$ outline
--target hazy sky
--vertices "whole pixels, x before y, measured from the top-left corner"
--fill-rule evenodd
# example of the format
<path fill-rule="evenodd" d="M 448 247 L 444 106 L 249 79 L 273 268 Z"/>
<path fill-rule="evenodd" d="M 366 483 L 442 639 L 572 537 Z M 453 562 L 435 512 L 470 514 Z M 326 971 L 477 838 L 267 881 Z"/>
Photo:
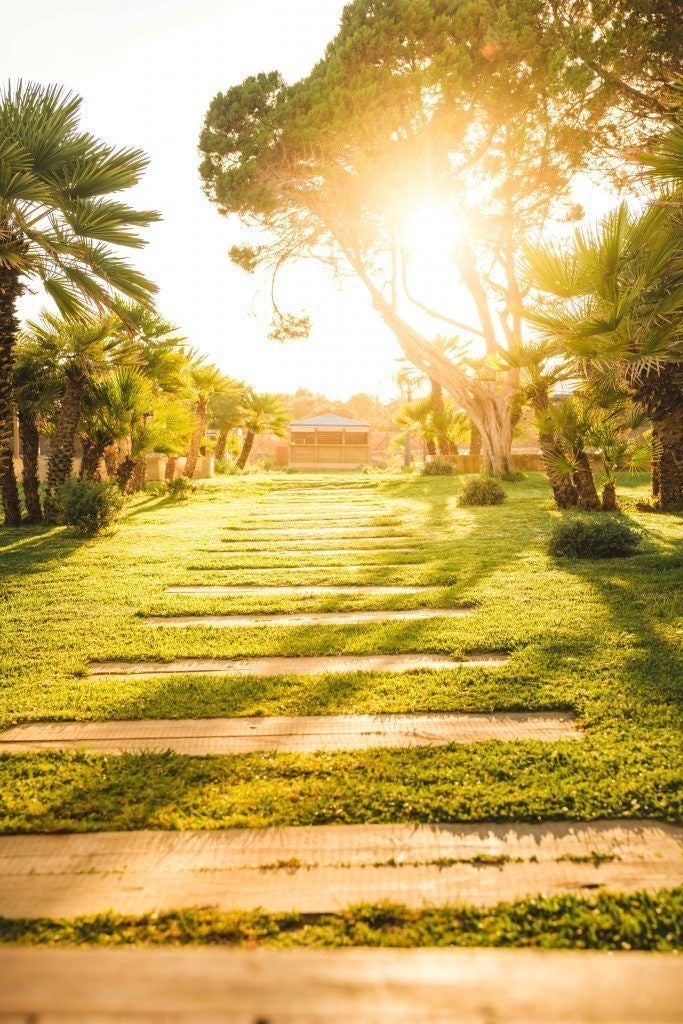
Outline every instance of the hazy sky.
<path fill-rule="evenodd" d="M 323 268 L 290 271 L 283 281 L 282 307 L 296 312 L 306 307 L 315 323 L 310 339 L 283 344 L 267 340 L 270 315 L 267 297 L 258 280 L 234 267 L 226 257 L 233 231 L 200 191 L 196 145 L 204 114 L 214 94 L 261 70 L 280 69 L 289 81 L 305 75 L 336 31 L 344 0 L 108 0 L 28 0 L 3 8 L 0 79 L 19 78 L 62 83 L 83 96 L 83 125 L 108 143 L 142 147 L 151 157 L 150 169 L 134 197 L 137 205 L 159 209 L 165 219 L 148 231 L 149 246 L 131 257 L 160 287 L 159 309 L 182 329 L 193 345 L 204 351 L 227 372 L 246 379 L 259 390 L 293 391 L 300 385 L 341 399 L 359 390 L 389 394 L 399 347 L 370 308 L 362 286 L 347 282 L 341 292 Z M 40 305 L 39 296 L 24 300 L 23 313 L 35 314 Z"/>

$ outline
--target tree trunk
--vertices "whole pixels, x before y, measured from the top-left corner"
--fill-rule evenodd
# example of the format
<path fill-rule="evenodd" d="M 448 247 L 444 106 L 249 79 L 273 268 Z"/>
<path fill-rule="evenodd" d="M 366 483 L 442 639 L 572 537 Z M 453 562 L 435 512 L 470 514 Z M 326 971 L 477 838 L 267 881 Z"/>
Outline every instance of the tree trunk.
<path fill-rule="evenodd" d="M 588 457 L 583 450 L 576 458 L 573 476 L 573 482 L 576 489 L 578 507 L 585 510 L 597 510 L 602 506 L 598 495 Z"/>
<path fill-rule="evenodd" d="M 470 430 L 469 453 L 470 456 L 475 456 L 479 457 L 481 454 L 482 446 L 481 435 L 474 423 L 470 420 Z"/>
<path fill-rule="evenodd" d="M 601 506 L 603 511 L 610 512 L 618 510 L 618 504 L 616 498 L 615 481 L 608 481 L 603 485 Z"/>
<path fill-rule="evenodd" d="M 136 461 L 128 454 L 119 465 L 116 472 L 116 481 L 122 493 L 129 493 L 130 485 L 136 466 Z"/>
<path fill-rule="evenodd" d="M 55 500 L 57 491 L 71 474 L 74 455 L 74 442 L 80 416 L 82 397 L 82 383 L 70 380 L 67 385 L 58 410 L 48 464 L 47 489 L 44 505 L 46 520 L 54 520 L 57 515 Z"/>
<path fill-rule="evenodd" d="M 244 469 L 252 449 L 255 437 L 254 432 L 247 430 L 245 436 L 241 452 L 236 463 L 236 468 L 240 470 Z"/>
<path fill-rule="evenodd" d="M 425 438 L 425 448 L 427 455 L 433 458 L 437 453 L 437 449 L 436 444 L 434 440 L 430 438 Z"/>
<path fill-rule="evenodd" d="M 171 481 L 174 479 L 178 456 L 176 455 L 169 455 L 166 464 L 164 476 L 165 481 Z"/>
<path fill-rule="evenodd" d="M 99 442 L 91 442 L 84 443 L 80 474 L 81 479 L 100 480 L 99 466 L 105 451 L 106 445 Z"/>
<path fill-rule="evenodd" d="M 146 457 L 144 456 L 136 461 L 135 466 L 130 483 L 130 490 L 133 492 L 137 492 L 144 491 L 146 484 Z"/>
<path fill-rule="evenodd" d="M 224 460 L 228 434 L 228 429 L 224 430 L 221 430 L 218 435 L 214 451 L 214 455 L 216 462 L 220 462 Z"/>
<path fill-rule="evenodd" d="M 653 470 L 652 493 L 662 511 L 679 511 L 683 509 L 683 362 L 671 362 L 652 369 L 640 375 L 636 384 L 629 384 L 633 399 L 644 411 L 652 423 L 656 450 L 653 457 Z"/>
<path fill-rule="evenodd" d="M 115 479 L 118 465 L 118 454 L 117 447 L 114 443 L 106 446 L 103 453 L 103 457 L 108 479 L 113 480 Z"/>
<path fill-rule="evenodd" d="M 434 417 L 434 424 L 437 444 L 440 455 L 447 457 L 452 454 L 452 444 L 442 426 L 446 421 L 446 412 L 441 385 L 435 380 L 430 378 L 431 396 L 431 400 Z"/>
<path fill-rule="evenodd" d="M 195 409 L 196 425 L 190 442 L 185 469 L 185 476 L 192 480 L 196 466 L 200 450 L 201 441 L 205 431 L 207 408 L 207 402 L 198 402 Z"/>
<path fill-rule="evenodd" d="M 17 526 L 21 524 L 21 515 L 18 491 L 10 446 L 13 430 L 13 398 L 12 381 L 14 344 L 19 325 L 16 314 L 16 303 L 23 290 L 17 272 L 11 268 L 0 266 L 0 482 L 4 512 L 4 520 L 6 526 Z"/>
<path fill-rule="evenodd" d="M 549 429 L 546 421 L 550 400 L 546 387 L 540 386 L 533 388 L 529 396 L 531 406 L 534 411 L 534 417 L 543 459 L 546 474 L 552 490 L 555 502 L 558 508 L 563 509 L 574 507 L 578 504 L 577 490 L 575 484 L 568 476 L 557 471 L 557 463 L 565 460 L 566 455 L 555 433 Z"/>
<path fill-rule="evenodd" d="M 38 470 L 39 462 L 39 432 L 35 418 L 29 415 L 20 415 L 19 424 L 22 447 L 23 469 L 22 479 L 27 516 L 27 522 L 33 524 L 42 522 L 43 517 L 40 499 Z"/>

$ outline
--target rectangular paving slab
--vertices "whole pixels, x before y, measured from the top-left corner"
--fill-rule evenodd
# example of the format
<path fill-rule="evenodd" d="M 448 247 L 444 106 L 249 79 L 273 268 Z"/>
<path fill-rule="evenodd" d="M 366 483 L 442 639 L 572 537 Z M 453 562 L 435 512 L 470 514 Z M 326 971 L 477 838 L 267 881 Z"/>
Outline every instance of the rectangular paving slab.
<path fill-rule="evenodd" d="M 195 906 L 309 913 L 340 911 L 351 904 L 389 900 L 415 907 L 461 902 L 483 906 L 545 894 L 590 893 L 600 888 L 627 892 L 677 886 L 683 882 L 682 828 L 645 821 L 606 821 L 585 823 L 432 825 L 332 825 L 303 827 L 193 831 L 148 831 L 0 837 L 0 914 L 11 917 L 38 916 L 70 916 L 111 910 L 133 914 Z"/>
<path fill-rule="evenodd" d="M 192 674 L 231 676 L 320 675 L 330 673 L 370 672 L 397 672 L 421 669 L 450 669 L 480 667 L 495 668 L 503 666 L 508 660 L 507 656 L 471 656 L 462 661 L 435 654 L 388 654 L 384 655 L 296 656 L 274 656 L 257 658 L 219 659 L 185 658 L 167 662 L 133 661 L 92 661 L 88 667 L 88 676 L 107 676 Z"/>
<path fill-rule="evenodd" d="M 445 584 L 439 586 L 429 585 L 335 585 L 289 584 L 265 586 L 253 585 L 182 585 L 166 587 L 166 593 L 203 595 L 228 595 L 232 594 L 253 595 L 296 594 L 358 594 L 363 595 L 416 594 L 444 589 L 449 585 Z"/>
<path fill-rule="evenodd" d="M 294 557 L 318 555 L 322 556 L 357 555 L 361 554 L 374 555 L 401 553 L 410 553 L 415 551 L 416 547 L 397 547 L 393 546 L 386 548 L 377 547 L 367 548 L 350 547 L 344 548 L 321 548 L 316 545 L 312 545 L 307 548 L 298 548 L 294 549 L 287 546 L 265 549 L 259 546 L 236 549 L 229 547 L 203 549 L 203 553 L 227 555 L 234 558 L 241 553 L 258 554 L 262 556 Z M 381 565 L 386 563 L 363 563 Z"/>
<path fill-rule="evenodd" d="M 132 1024 L 372 1024 L 658 1024 L 681 1024 L 680 965 L 674 955 L 657 953 L 488 949 L 229 949 L 215 948 L 135 948 L 8 948 L 0 950 L 0 1015 L 7 1024 L 101 1024 L 122 1021 Z"/>
<path fill-rule="evenodd" d="M 191 755 L 217 755 L 267 751 L 298 752 L 349 750 L 389 747 L 438 746 L 452 743 L 467 744 L 489 740 L 509 741 L 528 740 L 551 742 L 580 739 L 582 735 L 575 724 L 575 715 L 554 712 L 500 712 L 489 714 L 434 713 L 413 714 L 245 717 L 179 720 L 173 719 L 27 723 L 0 732 L 0 753 L 23 753 L 48 749 L 84 749 L 115 754 L 145 750 L 167 751 Z"/>
<path fill-rule="evenodd" d="M 475 611 L 471 608 L 456 609 L 450 608 L 422 608 L 403 610 L 379 610 L 328 612 L 219 615 L 157 616 L 143 619 L 142 624 L 157 627 L 191 627 L 195 626 L 210 627 L 248 627 L 264 625 L 273 627 L 290 626 L 361 624 L 377 622 L 421 621 L 442 618 L 458 618 L 470 615 Z"/>

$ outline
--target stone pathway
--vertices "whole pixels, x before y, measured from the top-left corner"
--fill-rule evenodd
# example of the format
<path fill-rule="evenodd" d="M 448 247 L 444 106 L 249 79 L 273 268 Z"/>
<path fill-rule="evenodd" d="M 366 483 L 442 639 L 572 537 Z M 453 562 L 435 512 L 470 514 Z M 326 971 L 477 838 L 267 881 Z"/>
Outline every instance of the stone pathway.
<path fill-rule="evenodd" d="M 238 717 L 182 720 L 170 719 L 27 723 L 0 732 L 0 753 L 24 753 L 48 749 L 82 749 L 110 753 L 169 750 L 187 755 L 214 755 L 269 751 L 298 752 L 349 750 L 389 747 L 437 746 L 452 743 L 467 744 L 489 740 L 532 740 L 548 742 L 582 738 L 574 715 L 551 712 L 501 712 L 492 714 L 432 713 L 411 714 Z"/>
<path fill-rule="evenodd" d="M 602 888 L 627 892 L 679 885 L 683 880 L 683 829 L 653 822 L 592 822 L 535 825 L 372 825 L 182 831 L 149 831 L 0 837 L 0 914 L 8 917 L 84 915 L 108 910 L 130 914 L 193 906 L 309 913 L 340 911 L 352 904 L 390 900 L 413 908 L 460 902 L 485 906 L 542 894 L 587 893 Z"/>
<path fill-rule="evenodd" d="M 531 1024 L 682 1024 L 680 965 L 670 954 L 578 952 L 492 949 L 259 949 L 15 949 L 0 950 L 0 1019 L 7 1024 L 243 1024 Z"/>
<path fill-rule="evenodd" d="M 294 584 L 277 586 L 241 585 L 228 586 L 221 585 L 171 586 L 166 588 L 166 593 L 205 595 L 223 595 L 240 594 L 244 595 L 307 594 L 349 594 L 370 595 L 417 594 L 447 589 L 447 585 L 382 586 L 376 585 L 325 585 Z"/>
<path fill-rule="evenodd" d="M 165 662 L 102 661 L 89 663 L 88 672 L 89 676 L 108 676 L 193 674 L 228 676 L 320 675 L 330 673 L 369 672 L 399 672 L 420 669 L 450 669 L 479 667 L 496 668 L 506 664 L 507 656 L 480 656 L 459 660 L 435 654 L 388 654 L 384 655 L 296 656 L 288 657 L 284 656 L 232 659 L 212 659 L 188 658 Z"/>
<path fill-rule="evenodd" d="M 218 615 L 160 616 L 143 619 L 141 624 L 157 627 L 249 627 L 265 625 L 274 627 L 316 625 L 351 625 L 378 622 L 420 621 L 443 618 L 460 618 L 471 614 L 476 610 L 471 608 L 421 608 L 404 610 L 382 610 L 327 612 Z"/>

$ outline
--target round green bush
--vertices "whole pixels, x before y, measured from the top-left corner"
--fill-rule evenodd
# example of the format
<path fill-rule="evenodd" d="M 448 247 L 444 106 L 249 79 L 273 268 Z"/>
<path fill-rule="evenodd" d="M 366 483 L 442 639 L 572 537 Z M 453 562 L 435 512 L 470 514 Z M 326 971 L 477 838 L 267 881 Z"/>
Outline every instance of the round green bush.
<path fill-rule="evenodd" d="M 73 528 L 79 536 L 90 537 L 104 532 L 112 527 L 118 519 L 125 503 L 125 499 L 115 483 L 71 478 L 65 481 L 58 493 L 58 505 L 60 510 L 62 523 Z"/>
<path fill-rule="evenodd" d="M 505 500 L 506 494 L 504 488 L 496 478 L 482 476 L 474 478 L 466 482 L 459 497 L 459 504 L 466 506 L 475 506 L 496 505 L 500 504 Z"/>
<path fill-rule="evenodd" d="M 455 471 L 454 467 L 451 463 L 444 460 L 435 459 L 426 462 L 421 471 L 421 475 L 428 476 L 442 476 L 453 475 Z"/>
<path fill-rule="evenodd" d="M 549 543 L 549 554 L 555 557 L 592 559 L 625 557 L 633 554 L 641 540 L 641 534 L 623 521 L 609 517 L 591 518 L 587 517 L 563 520 L 554 527 Z"/>

